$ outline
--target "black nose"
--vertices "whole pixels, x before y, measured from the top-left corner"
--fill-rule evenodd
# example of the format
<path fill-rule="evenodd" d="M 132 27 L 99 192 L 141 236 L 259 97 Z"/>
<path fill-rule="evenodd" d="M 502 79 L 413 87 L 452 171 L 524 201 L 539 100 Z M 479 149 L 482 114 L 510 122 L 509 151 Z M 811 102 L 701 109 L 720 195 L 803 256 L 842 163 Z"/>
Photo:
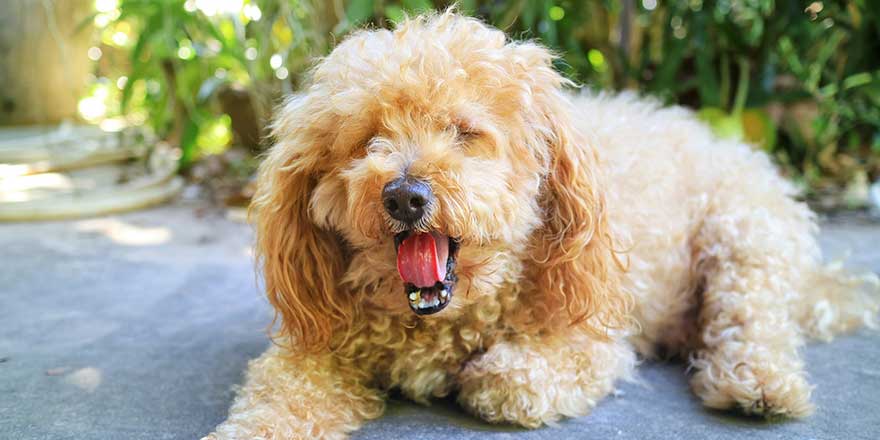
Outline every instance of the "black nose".
<path fill-rule="evenodd" d="M 425 183 L 421 181 L 407 177 L 393 180 L 385 185 L 382 196 L 385 209 L 391 217 L 399 221 L 409 224 L 414 224 L 424 217 L 428 205 L 432 204 L 434 197 L 429 186 Z"/>

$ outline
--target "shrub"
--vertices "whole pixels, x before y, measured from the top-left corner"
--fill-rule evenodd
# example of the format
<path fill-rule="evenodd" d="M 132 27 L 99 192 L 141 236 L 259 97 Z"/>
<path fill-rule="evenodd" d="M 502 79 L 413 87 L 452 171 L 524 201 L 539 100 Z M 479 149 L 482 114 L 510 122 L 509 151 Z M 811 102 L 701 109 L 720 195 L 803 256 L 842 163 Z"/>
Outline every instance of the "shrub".
<path fill-rule="evenodd" d="M 675 2 L 616 0 L 521 0 L 491 1 L 461 0 L 457 7 L 464 13 L 475 15 L 519 38 L 535 38 L 562 54 L 557 67 L 571 78 L 590 87 L 615 90 L 635 89 L 668 102 L 693 107 L 721 136 L 740 137 L 771 153 L 788 172 L 814 194 L 855 181 L 863 182 L 880 174 L 880 25 L 880 10 L 866 1 L 804 3 L 792 0 L 694 0 Z M 120 62 L 102 62 L 98 75 L 122 87 L 114 96 L 122 113 L 141 116 L 162 135 L 182 147 L 185 166 L 213 143 L 231 138 L 222 131 L 234 132 L 236 141 L 257 151 L 265 122 L 279 95 L 296 90 L 312 58 L 326 53 L 345 34 L 359 25 L 388 27 L 408 14 L 449 7 L 450 2 L 425 0 L 324 2 L 319 0 L 98 0 L 105 5 L 94 19 L 102 34 L 104 52 Z M 115 38 L 121 31 L 132 38 Z"/>

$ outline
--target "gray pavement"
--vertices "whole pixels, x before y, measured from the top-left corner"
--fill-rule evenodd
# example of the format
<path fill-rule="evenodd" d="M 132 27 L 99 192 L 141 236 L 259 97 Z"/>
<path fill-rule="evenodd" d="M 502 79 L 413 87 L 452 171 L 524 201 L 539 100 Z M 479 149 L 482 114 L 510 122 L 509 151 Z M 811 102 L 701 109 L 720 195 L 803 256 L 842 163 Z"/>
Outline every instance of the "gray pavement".
<path fill-rule="evenodd" d="M 268 344 L 265 331 L 271 313 L 257 286 L 250 256 L 251 233 L 248 227 L 212 212 L 198 217 L 196 207 L 181 204 L 142 212 L 89 220 L 27 224 L 0 224 L 0 440 L 73 439 L 197 439 L 223 420 L 248 359 L 257 356 Z M 810 345 L 805 352 L 819 410 L 810 420 L 792 422 L 769 422 L 703 409 L 688 391 L 684 365 L 649 363 L 640 367 L 640 383 L 621 383 L 619 395 L 605 399 L 591 415 L 534 431 L 487 425 L 462 413 L 451 402 L 443 401 L 426 408 L 393 399 L 386 416 L 367 425 L 354 439 L 439 438 L 472 439 L 676 439 L 880 439 L 880 335 L 864 331 L 826 344 Z M 850 265 L 880 272 L 880 225 L 845 216 L 828 224 L 822 233 L 823 245 L 832 256 L 849 254 Z"/>

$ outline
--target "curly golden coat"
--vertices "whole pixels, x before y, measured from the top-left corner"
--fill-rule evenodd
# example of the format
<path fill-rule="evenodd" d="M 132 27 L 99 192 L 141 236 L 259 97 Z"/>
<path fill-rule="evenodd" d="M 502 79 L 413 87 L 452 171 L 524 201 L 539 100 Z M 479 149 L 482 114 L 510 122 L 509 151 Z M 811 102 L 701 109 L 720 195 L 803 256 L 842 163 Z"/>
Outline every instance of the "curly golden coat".
<path fill-rule="evenodd" d="M 262 165 L 253 210 L 267 294 L 280 322 L 275 346 L 253 362 L 227 420 L 208 438 L 225 439 L 343 438 L 366 420 L 382 415 L 385 392 L 393 387 L 418 403 L 453 393 L 464 408 L 485 420 L 534 427 L 587 413 L 634 369 L 637 352 L 648 358 L 663 353 L 690 357 L 693 390 L 709 408 L 738 408 L 746 413 L 800 417 L 811 413 L 810 389 L 798 351 L 806 335 L 825 339 L 869 320 L 877 310 L 876 289 L 862 279 L 822 265 L 813 213 L 792 197 L 793 187 L 777 174 L 766 155 L 738 142 L 718 140 L 684 108 L 666 108 L 631 95 L 570 94 L 562 89 L 570 84 L 553 69 L 553 54 L 534 42 L 509 42 L 501 31 L 449 12 L 406 20 L 394 30 L 364 30 L 348 37 L 315 67 L 309 87 L 282 107 L 273 128 L 276 142 Z M 385 214 L 380 195 L 385 184 L 404 172 L 428 182 L 437 199 L 420 231 L 439 231 L 459 241 L 457 297 L 443 312 L 420 317 L 409 310 L 395 265 L 394 235 L 404 227 Z"/>

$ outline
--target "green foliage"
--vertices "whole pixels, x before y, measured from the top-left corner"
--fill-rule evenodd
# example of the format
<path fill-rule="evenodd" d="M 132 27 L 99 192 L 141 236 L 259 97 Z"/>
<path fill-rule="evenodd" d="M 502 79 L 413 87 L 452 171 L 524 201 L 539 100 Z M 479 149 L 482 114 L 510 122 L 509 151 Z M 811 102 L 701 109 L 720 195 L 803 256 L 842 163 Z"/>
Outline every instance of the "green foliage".
<path fill-rule="evenodd" d="M 144 112 L 149 125 L 164 138 L 179 144 L 182 150 L 182 165 L 186 166 L 202 152 L 217 152 L 230 141 L 229 131 L 236 125 L 232 119 L 237 117 L 261 132 L 270 112 L 274 97 L 293 90 L 314 56 L 324 55 L 328 48 L 326 31 L 319 32 L 312 23 L 315 14 L 311 3 L 304 1 L 242 0 L 232 11 L 221 10 L 222 2 L 202 2 L 179 0 L 120 0 L 103 32 L 116 36 L 120 27 L 131 30 L 132 44 L 118 44 L 123 40 L 104 39 L 105 49 L 115 49 L 123 54 L 121 66 L 114 63 L 106 67 L 108 76 L 126 76 L 118 101 L 120 114 Z M 237 132 L 241 141 L 253 143 L 259 136 L 244 136 Z M 243 108 L 241 99 L 234 99 L 236 95 L 245 95 Z"/>
<path fill-rule="evenodd" d="M 518 37 L 537 38 L 563 54 L 559 67 L 570 77 L 591 87 L 619 90 L 633 88 L 667 101 L 695 108 L 720 136 L 743 138 L 773 153 L 790 173 L 803 179 L 811 190 L 843 185 L 867 172 L 875 179 L 880 173 L 880 133 L 880 8 L 867 1 L 808 3 L 790 0 L 694 0 L 675 2 L 608 0 L 604 1 L 541 1 L 489 2 L 477 9 L 480 15 Z"/>
<path fill-rule="evenodd" d="M 793 0 L 693 0 L 670 2 L 655 0 L 464 0 L 457 2 L 457 10 L 480 17 L 518 39 L 535 38 L 561 54 L 557 67 L 567 76 L 591 87 L 616 90 L 635 89 L 665 101 L 693 107 L 721 136 L 740 137 L 772 153 L 789 172 L 813 189 L 844 185 L 853 179 L 880 175 L 880 23 L 880 9 L 867 0 L 811 3 Z M 261 128 L 279 95 L 297 89 L 313 55 L 324 54 L 347 33 L 360 26 L 390 27 L 408 15 L 451 6 L 449 1 L 411 0 L 351 0 L 335 2 L 300 0 L 243 0 L 236 11 L 215 12 L 203 7 L 212 2 L 188 0 L 120 0 L 117 15 L 104 31 L 126 23 L 137 40 L 121 47 L 128 61 L 106 75 L 128 75 L 121 99 L 122 108 L 132 114 L 141 109 L 159 133 L 182 146 L 185 160 L 193 160 L 204 147 L 199 142 L 218 142 L 225 137 L 203 135 L 204 130 L 217 131 L 220 123 L 239 134 L 238 119 L 223 103 L 223 94 L 236 89 L 248 95 Z"/>

